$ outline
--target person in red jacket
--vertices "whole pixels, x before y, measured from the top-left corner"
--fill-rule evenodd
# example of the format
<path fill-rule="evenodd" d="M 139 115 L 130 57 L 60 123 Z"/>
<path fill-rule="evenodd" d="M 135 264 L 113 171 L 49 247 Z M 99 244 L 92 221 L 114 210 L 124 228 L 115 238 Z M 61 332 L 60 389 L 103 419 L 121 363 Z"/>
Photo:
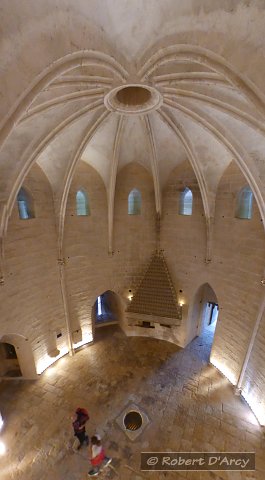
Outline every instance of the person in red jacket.
<path fill-rule="evenodd" d="M 86 409 L 78 407 L 75 412 L 75 416 L 72 423 L 74 431 L 74 435 L 78 438 L 79 442 L 77 449 L 80 449 L 85 441 L 88 446 L 89 442 L 89 438 L 87 434 L 86 433 L 86 423 L 89 419 L 89 415 Z"/>
<path fill-rule="evenodd" d="M 98 475 L 101 468 L 104 468 L 110 464 L 112 460 L 111 458 L 107 457 L 101 443 L 101 440 L 99 435 L 95 435 L 91 437 L 90 456 L 90 461 L 93 468 L 88 472 L 89 477 L 90 476 L 96 476 Z"/>

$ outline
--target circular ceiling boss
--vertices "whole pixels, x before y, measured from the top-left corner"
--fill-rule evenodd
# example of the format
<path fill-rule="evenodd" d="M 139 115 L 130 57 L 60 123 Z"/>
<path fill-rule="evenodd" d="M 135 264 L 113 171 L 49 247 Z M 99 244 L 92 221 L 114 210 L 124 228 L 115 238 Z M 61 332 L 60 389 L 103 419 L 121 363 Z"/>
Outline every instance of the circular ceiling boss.
<path fill-rule="evenodd" d="M 163 100 L 159 91 L 153 87 L 139 84 L 127 84 L 115 88 L 106 95 L 104 99 L 104 104 L 109 111 L 127 115 L 136 115 L 149 113 L 150 111 L 158 109 L 161 105 Z"/>

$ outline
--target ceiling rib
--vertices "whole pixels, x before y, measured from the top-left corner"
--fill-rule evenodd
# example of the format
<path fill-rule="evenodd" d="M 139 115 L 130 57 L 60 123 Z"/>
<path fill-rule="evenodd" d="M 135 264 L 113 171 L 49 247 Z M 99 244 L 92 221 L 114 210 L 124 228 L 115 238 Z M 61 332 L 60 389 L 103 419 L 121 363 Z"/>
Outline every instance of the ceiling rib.
<path fill-rule="evenodd" d="M 211 260 L 212 256 L 212 218 L 214 218 L 215 202 L 215 198 L 211 195 L 209 193 L 203 172 L 201 170 L 199 162 L 195 151 L 192 144 L 183 127 L 180 122 L 176 122 L 176 120 L 171 118 L 165 108 L 161 108 L 158 112 L 162 118 L 165 123 L 170 127 L 180 140 L 182 143 L 195 173 L 201 193 L 204 210 L 206 221 L 206 261 L 207 263 Z"/>
<path fill-rule="evenodd" d="M 236 161 L 247 180 L 255 196 L 262 218 L 264 226 L 265 228 L 265 198 L 262 197 L 262 185 L 259 185 L 253 175 L 248 165 L 251 163 L 251 159 L 241 143 L 240 145 L 230 133 L 218 122 L 204 112 L 197 113 L 195 108 L 191 109 L 184 105 L 169 99 L 165 99 L 164 103 L 170 107 L 185 114 L 207 130 L 230 152 L 232 156 Z"/>
<path fill-rule="evenodd" d="M 102 125 L 110 113 L 104 109 L 103 113 L 101 107 L 101 113 L 99 110 L 97 117 L 93 123 L 92 126 L 90 125 L 86 134 L 85 134 L 78 147 L 72 161 L 69 166 L 66 173 L 65 180 L 62 190 L 62 194 L 57 200 L 59 214 L 58 217 L 58 250 L 59 258 L 63 258 L 63 239 L 65 219 L 65 214 L 67 202 L 69 191 L 71 184 L 75 171 L 76 166 L 81 157 L 84 150 L 89 142 Z"/>
<path fill-rule="evenodd" d="M 95 100 L 99 99 L 103 102 L 104 96 L 103 98 L 104 91 L 103 87 L 100 89 L 96 89 L 88 91 L 75 92 L 70 94 L 60 96 L 53 99 L 49 101 L 41 103 L 35 107 L 29 109 L 21 119 L 19 123 L 21 123 L 26 120 L 30 118 L 34 115 L 41 113 L 55 106 L 62 104 L 68 103 L 71 101 L 77 100 L 88 97 L 91 100 Z"/>
<path fill-rule="evenodd" d="M 114 212 L 115 190 L 117 174 L 121 141 L 122 132 L 124 124 L 124 117 L 122 114 L 119 118 L 116 131 L 113 148 L 113 152 L 111 164 L 111 168 L 109 188 L 108 195 L 108 225 L 109 243 L 108 247 L 109 253 L 113 253 L 113 232 Z"/>
<path fill-rule="evenodd" d="M 265 124 L 257 119 L 251 115 L 236 107 L 226 102 L 222 101 L 210 96 L 177 88 L 167 87 L 163 89 L 165 92 L 164 98 L 188 98 L 198 100 L 203 103 L 207 105 L 212 106 L 226 113 L 230 113 L 238 118 L 243 121 L 251 127 L 259 130 L 263 134 L 265 134 Z"/>
<path fill-rule="evenodd" d="M 160 190 L 159 173 L 158 165 L 157 150 L 155 140 L 151 123 L 149 115 L 146 115 L 140 118 L 144 119 L 144 123 L 147 133 L 149 141 L 151 156 L 151 164 L 153 179 L 155 195 L 156 212 L 161 216 L 162 211 L 161 194 Z"/>

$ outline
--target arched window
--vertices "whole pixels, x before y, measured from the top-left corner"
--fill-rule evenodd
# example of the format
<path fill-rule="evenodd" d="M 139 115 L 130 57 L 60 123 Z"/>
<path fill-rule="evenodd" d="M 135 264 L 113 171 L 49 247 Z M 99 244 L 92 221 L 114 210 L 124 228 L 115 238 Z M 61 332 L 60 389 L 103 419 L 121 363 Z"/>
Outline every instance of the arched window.
<path fill-rule="evenodd" d="M 19 192 L 17 197 L 17 201 L 19 214 L 19 218 L 22 219 L 27 219 L 34 218 L 35 214 L 34 216 L 33 200 L 31 196 L 28 191 L 27 191 L 22 187 Z"/>
<path fill-rule="evenodd" d="M 192 215 L 192 211 L 193 197 L 192 191 L 188 188 L 186 187 L 183 192 L 182 191 L 180 195 L 179 208 L 179 214 L 184 215 Z"/>
<path fill-rule="evenodd" d="M 88 197 L 87 193 L 83 190 L 79 190 L 76 194 L 76 214 L 79 216 L 86 216 L 90 215 L 90 210 Z"/>
<path fill-rule="evenodd" d="M 252 218 L 252 214 L 253 194 L 251 188 L 247 186 L 243 188 L 242 188 L 238 193 L 236 201 L 236 212 L 235 216 L 238 218 L 245 219 L 250 219 Z"/>
<path fill-rule="evenodd" d="M 137 189 L 133 189 L 129 194 L 128 199 L 128 214 L 131 215 L 140 215 L 141 213 L 141 194 Z"/>

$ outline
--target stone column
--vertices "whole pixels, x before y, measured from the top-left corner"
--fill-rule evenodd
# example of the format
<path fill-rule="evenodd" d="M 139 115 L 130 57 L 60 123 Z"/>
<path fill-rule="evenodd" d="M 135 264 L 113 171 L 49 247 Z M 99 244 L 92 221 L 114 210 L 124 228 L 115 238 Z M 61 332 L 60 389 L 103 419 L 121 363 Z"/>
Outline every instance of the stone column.
<path fill-rule="evenodd" d="M 252 351 L 254 344 L 263 315 L 263 314 L 265 310 L 265 296 L 264 294 L 263 298 L 258 314 L 254 328 L 251 336 L 246 354 L 244 360 L 236 387 L 235 391 L 236 395 L 240 395 L 241 393 L 245 374 L 247 367 Z"/>
<path fill-rule="evenodd" d="M 72 334 L 71 329 L 71 325 L 69 311 L 67 292 L 66 286 L 65 275 L 65 259 L 63 258 L 59 258 L 58 261 L 59 270 L 60 276 L 60 280 L 61 290 L 63 302 L 65 317 L 66 328 L 67 334 L 69 353 L 70 356 L 73 356 L 75 352 L 74 351 Z"/>

